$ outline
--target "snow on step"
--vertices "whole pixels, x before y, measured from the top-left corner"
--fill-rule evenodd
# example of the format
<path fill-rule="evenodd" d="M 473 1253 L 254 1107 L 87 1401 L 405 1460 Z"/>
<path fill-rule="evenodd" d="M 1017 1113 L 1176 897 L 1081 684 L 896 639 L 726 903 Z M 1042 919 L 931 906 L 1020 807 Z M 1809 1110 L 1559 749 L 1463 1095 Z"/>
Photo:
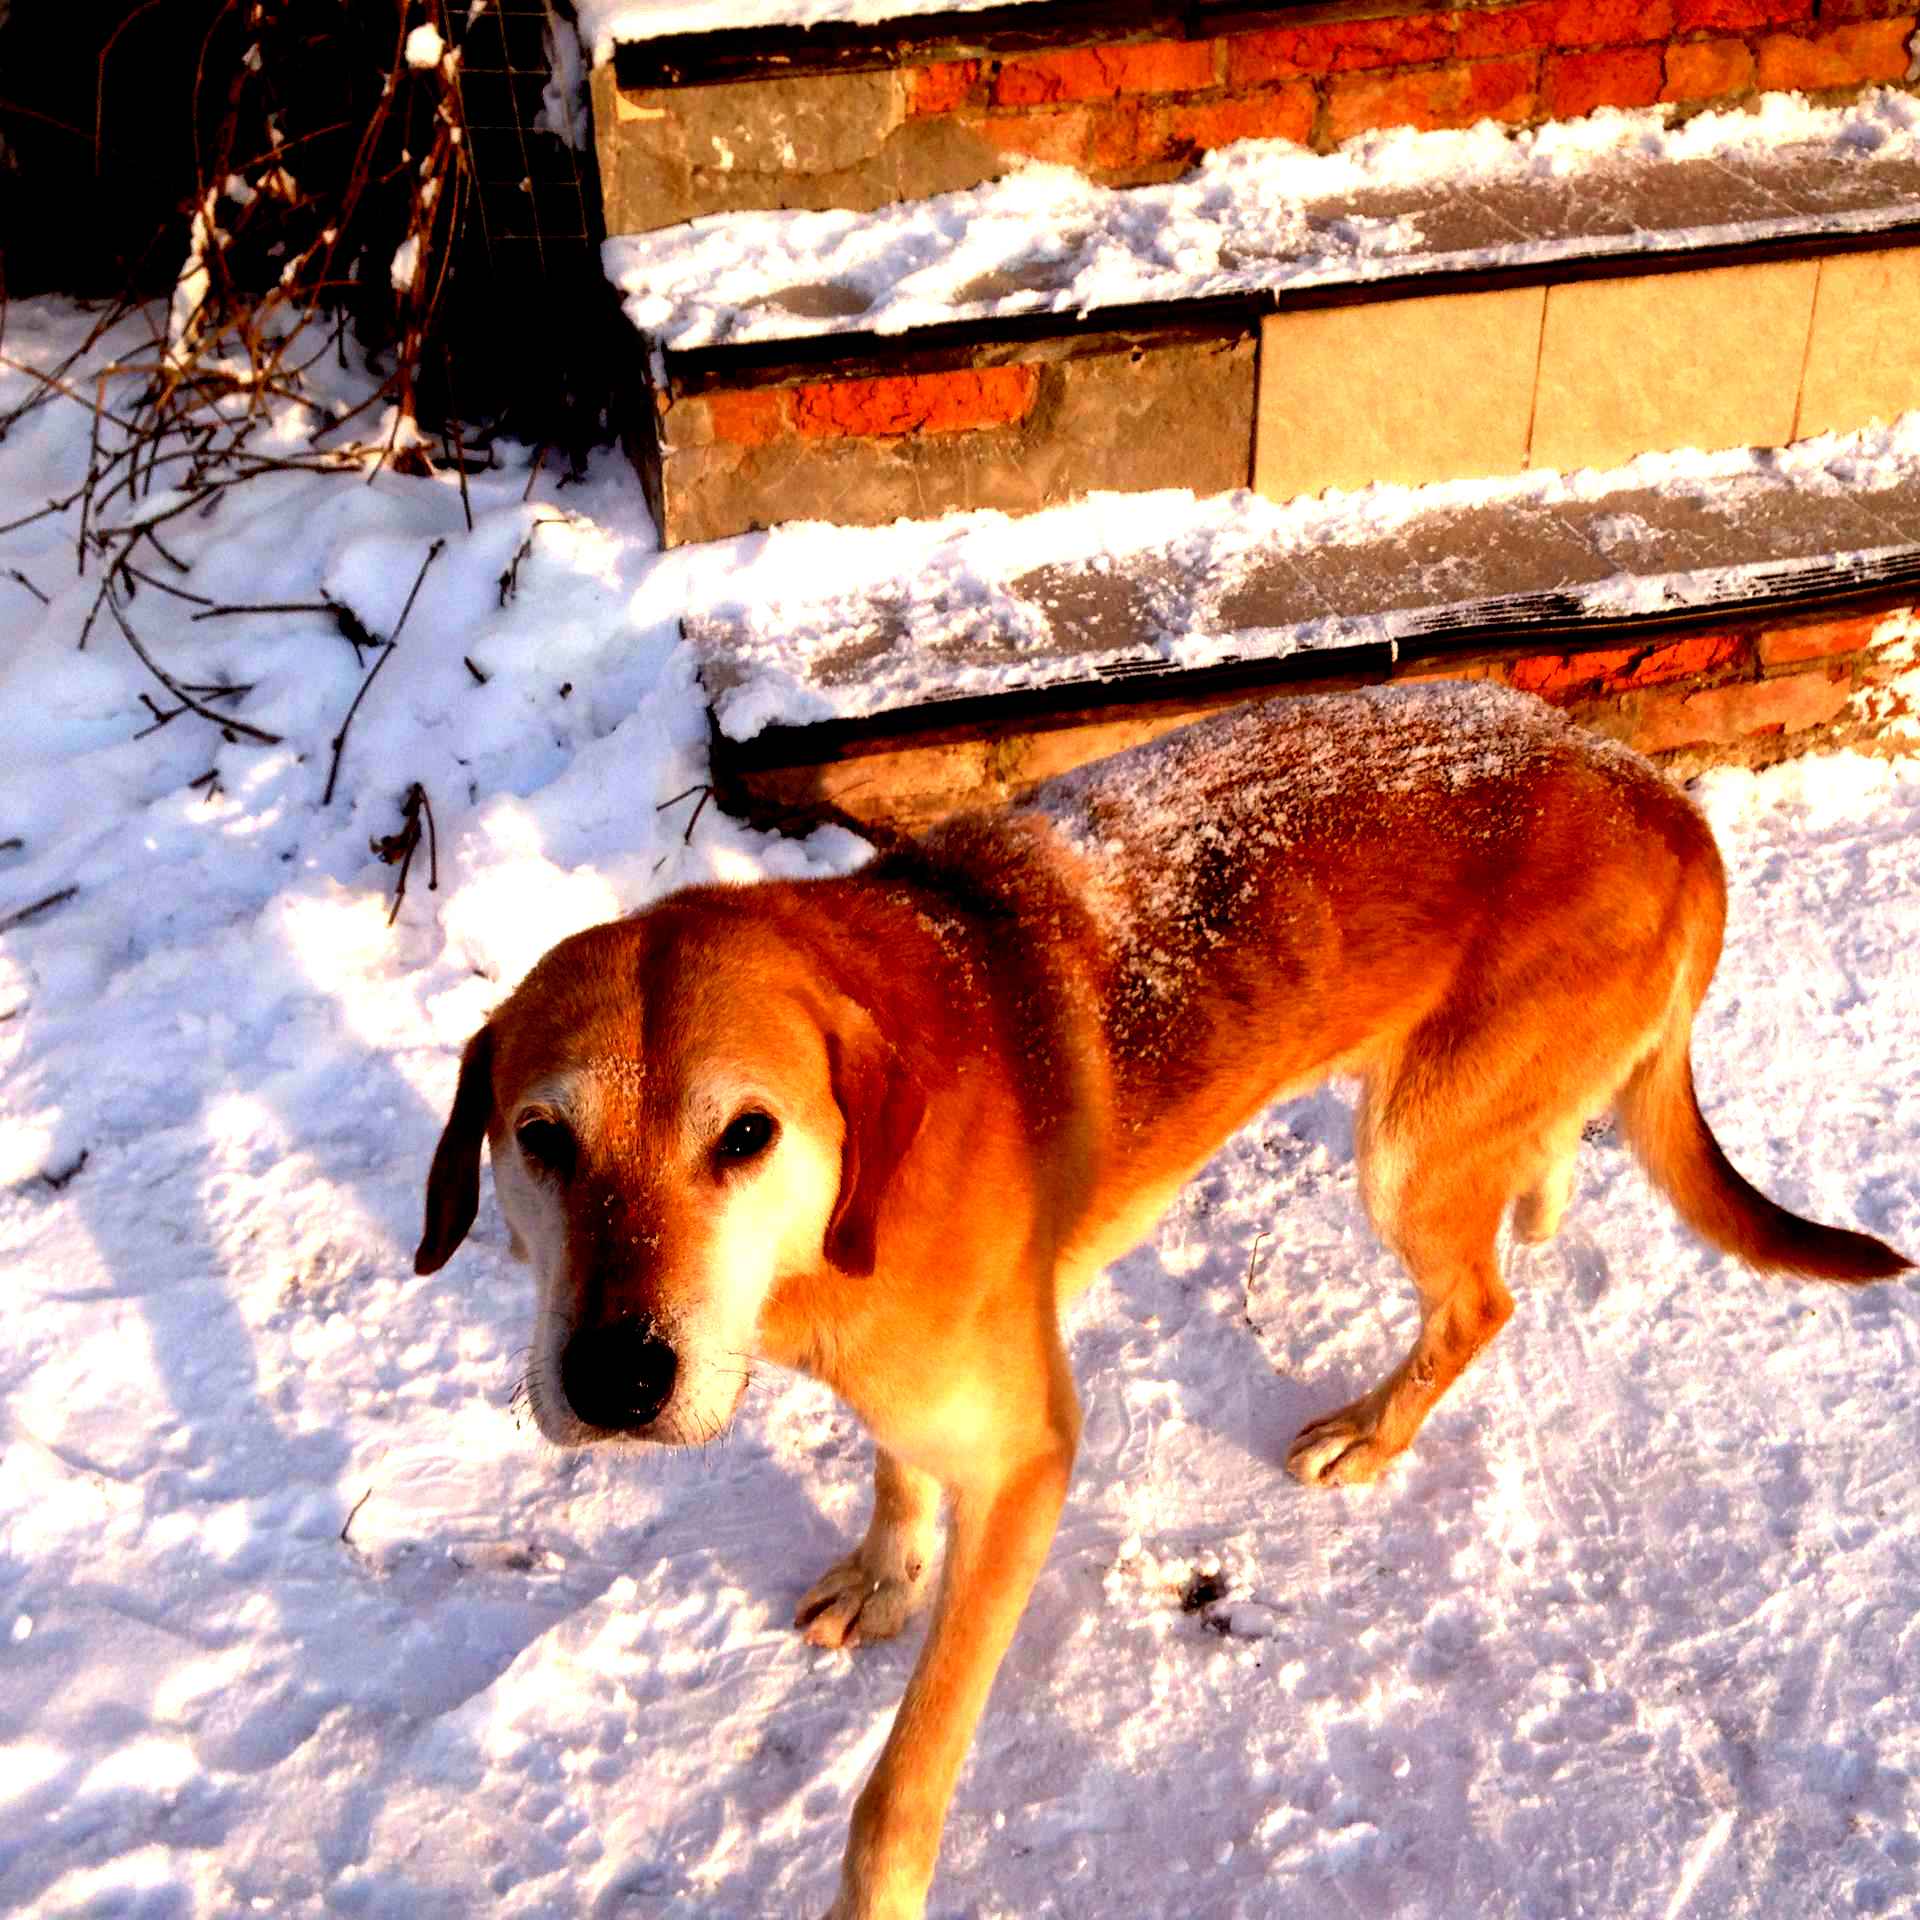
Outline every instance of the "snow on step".
<path fill-rule="evenodd" d="M 1189 175 L 1165 185 L 1110 190 L 1065 167 L 1034 166 L 978 188 L 865 212 L 735 212 L 605 242 L 604 262 L 634 325 L 665 351 L 853 333 L 892 335 L 944 322 L 1052 313 L 1068 316 L 1133 304 L 1263 295 L 1412 275 L 1537 266 L 1574 258 L 1647 256 L 1794 236 L 1867 232 L 1920 224 L 1920 101 L 1885 90 L 1843 107 L 1816 108 L 1797 95 L 1766 95 L 1754 112 L 1705 113 L 1672 128 L 1662 110 L 1610 111 L 1516 135 L 1488 121 L 1468 130 L 1367 134 L 1324 156 L 1282 141 L 1245 142 L 1209 155 Z"/>
<path fill-rule="evenodd" d="M 1027 519 L 990 514 L 837 535 L 832 589 L 802 557 L 821 529 L 802 523 L 766 534 L 768 576 L 794 588 L 738 597 L 723 578 L 683 616 L 723 733 L 744 742 L 766 728 L 887 712 L 953 698 L 1207 666 L 1439 632 L 1552 604 L 1557 618 L 1646 614 L 1737 599 L 1815 573 L 1826 586 L 1920 552 L 1920 412 L 1888 427 L 1800 442 L 1788 450 L 1648 455 L 1610 474 L 1536 474 L 1416 488 L 1380 487 L 1275 505 L 1240 492 L 1201 500 L 1186 494 L 1105 495 Z"/>

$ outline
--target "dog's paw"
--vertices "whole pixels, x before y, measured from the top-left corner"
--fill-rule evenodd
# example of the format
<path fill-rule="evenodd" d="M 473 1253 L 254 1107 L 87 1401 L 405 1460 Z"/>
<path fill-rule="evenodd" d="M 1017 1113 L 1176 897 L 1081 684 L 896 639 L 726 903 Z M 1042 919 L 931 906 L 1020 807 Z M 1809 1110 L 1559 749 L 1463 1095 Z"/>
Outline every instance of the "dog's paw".
<path fill-rule="evenodd" d="M 1387 1446 L 1378 1433 L 1378 1412 L 1369 1400 L 1362 1400 L 1306 1425 L 1295 1438 L 1286 1457 L 1286 1468 L 1296 1479 L 1307 1485 L 1363 1484 L 1377 1478 L 1401 1449 Z"/>
<path fill-rule="evenodd" d="M 858 1551 L 832 1566 L 810 1589 L 797 1607 L 794 1622 L 809 1643 L 824 1647 L 851 1647 L 897 1635 L 926 1599 L 929 1585 L 927 1564 L 910 1561 L 899 1572 L 873 1573 Z"/>

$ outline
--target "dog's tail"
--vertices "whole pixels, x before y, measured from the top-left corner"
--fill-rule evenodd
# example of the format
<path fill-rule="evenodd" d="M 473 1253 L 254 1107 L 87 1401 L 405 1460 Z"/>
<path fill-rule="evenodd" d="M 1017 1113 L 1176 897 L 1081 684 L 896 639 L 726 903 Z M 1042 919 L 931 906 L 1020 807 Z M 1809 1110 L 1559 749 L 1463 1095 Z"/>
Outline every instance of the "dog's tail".
<path fill-rule="evenodd" d="M 1860 1283 L 1893 1277 L 1914 1264 L 1875 1237 L 1802 1219 L 1769 1199 L 1737 1171 L 1712 1134 L 1698 1105 L 1690 1061 L 1691 1012 L 1681 1003 L 1656 1049 L 1642 1062 L 1617 1098 L 1616 1113 L 1629 1144 L 1684 1221 L 1707 1241 L 1758 1268 L 1837 1282 Z"/>

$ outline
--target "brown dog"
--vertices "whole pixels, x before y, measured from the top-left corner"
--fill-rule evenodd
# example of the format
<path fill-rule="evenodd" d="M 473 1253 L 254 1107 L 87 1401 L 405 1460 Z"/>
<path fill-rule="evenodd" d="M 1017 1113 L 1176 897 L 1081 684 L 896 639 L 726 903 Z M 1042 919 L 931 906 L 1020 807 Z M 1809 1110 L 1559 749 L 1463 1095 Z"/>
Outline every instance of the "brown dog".
<path fill-rule="evenodd" d="M 1858 1282 L 1907 1266 L 1878 1240 L 1797 1219 L 1746 1183 L 1714 1142 L 1694 1099 L 1688 1036 L 1722 942 L 1723 870 L 1703 818 L 1648 765 L 1525 698 L 1484 687 L 1438 686 L 1266 703 L 1225 714 L 1050 783 L 1008 813 L 955 820 L 846 879 L 690 890 L 556 946 L 470 1043 L 429 1181 L 419 1272 L 445 1263 L 475 1216 L 483 1135 L 514 1246 L 538 1276 L 530 1397 L 541 1430 L 556 1443 L 704 1441 L 728 1423 L 755 1358 L 816 1374 L 862 1417 L 878 1444 L 874 1516 L 863 1543 L 800 1603 L 809 1639 L 839 1645 L 895 1633 L 928 1592 L 942 1494 L 951 1508 L 938 1608 L 893 1730 L 853 1815 L 836 1920 L 907 1920 L 922 1913 L 946 1808 L 978 1715 L 1055 1529 L 1075 1451 L 1079 1414 L 1058 1331 L 1062 1303 L 1144 1235 L 1186 1178 L 1265 1104 L 1340 1072 L 1362 1083 L 1356 1143 L 1366 1208 L 1418 1287 L 1425 1319 L 1413 1349 L 1378 1387 L 1298 1435 L 1287 1464 L 1305 1483 L 1362 1482 L 1380 1473 L 1510 1312 L 1495 1241 L 1508 1207 L 1523 1238 L 1551 1235 L 1568 1198 L 1582 1124 L 1607 1108 L 1684 1219 L 1709 1241 L 1761 1267 Z"/>

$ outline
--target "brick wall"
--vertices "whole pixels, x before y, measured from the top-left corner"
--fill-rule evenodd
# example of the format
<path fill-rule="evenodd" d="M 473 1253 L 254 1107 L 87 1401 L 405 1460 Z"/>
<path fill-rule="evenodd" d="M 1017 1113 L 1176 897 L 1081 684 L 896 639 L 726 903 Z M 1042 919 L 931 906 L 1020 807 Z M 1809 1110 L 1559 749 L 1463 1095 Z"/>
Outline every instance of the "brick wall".
<path fill-rule="evenodd" d="M 1642 646 L 1428 663 L 1398 670 L 1395 680 L 1492 679 L 1534 691 L 1597 730 L 1625 741 L 1683 776 L 1713 764 L 1767 764 L 1816 747 L 1855 745 L 1884 752 L 1920 750 L 1920 610 L 1910 606 L 1854 616 L 1728 626 Z M 963 739 L 915 740 L 910 730 L 816 761 L 805 753 L 806 729 L 792 736 L 792 758 L 771 764 L 764 750 L 735 766 L 725 741 L 716 744 L 714 772 L 728 810 L 794 831 L 823 817 L 912 832 L 962 809 L 1003 803 L 1042 779 L 1156 736 L 1242 698 L 1295 697 L 1319 690 L 1309 679 L 1271 693 L 1158 699 L 1149 706 L 1104 705 L 1042 723 L 987 725 Z M 1328 685 L 1355 684 L 1330 660 Z"/>
<path fill-rule="evenodd" d="M 1253 434 L 1256 335 L 1250 322 L 1211 333 L 1080 335 L 1037 343 L 1012 364 L 960 364 L 943 370 L 843 375 L 692 393 L 655 392 L 636 423 L 635 452 L 666 544 L 712 539 L 800 517 L 863 525 L 976 508 L 1028 511 L 1098 491 L 1181 487 L 1208 494 L 1246 485 Z"/>
<path fill-rule="evenodd" d="M 1324 149 L 1363 131 L 1389 126 L 1448 127 L 1492 118 L 1520 125 L 1581 115 L 1601 106 L 1731 103 L 1764 88 L 1826 92 L 1909 79 L 1916 14 L 1869 0 L 1518 0 L 1518 4 L 1264 29 L 1198 41 L 1173 41 L 940 64 L 912 70 L 911 112 L 953 117 L 997 148 L 1082 166 L 1096 175 L 1131 177 L 1186 165 L 1200 152 L 1243 138 L 1280 136 Z"/>
<path fill-rule="evenodd" d="M 899 69 L 620 93 L 608 67 L 595 73 L 596 110 L 611 232 L 638 231 L 728 207 L 841 206 L 859 209 L 979 183 L 1024 157 L 1076 166 L 1107 185 L 1132 185 L 1174 176 L 1207 151 L 1250 137 L 1282 137 L 1322 149 L 1376 127 L 1457 127 L 1489 118 L 1524 126 L 1605 107 L 1731 105 L 1773 88 L 1834 97 L 1871 85 L 1913 83 L 1920 72 L 1915 0 L 1498 0 L 1451 10 L 1411 7 L 1369 18 L 1331 18 L 1192 39 L 1122 43 L 903 66 Z"/>
<path fill-rule="evenodd" d="M 1723 629 L 1644 647 L 1535 655 L 1470 668 L 1469 677 L 1494 679 L 1544 697 L 1590 726 L 1683 768 L 1727 762 L 1766 763 L 1809 747 L 1864 742 L 1911 750 L 1920 738 L 1920 621 L 1910 609 Z M 1448 678 L 1455 670 L 1440 668 L 1413 678 Z"/>

